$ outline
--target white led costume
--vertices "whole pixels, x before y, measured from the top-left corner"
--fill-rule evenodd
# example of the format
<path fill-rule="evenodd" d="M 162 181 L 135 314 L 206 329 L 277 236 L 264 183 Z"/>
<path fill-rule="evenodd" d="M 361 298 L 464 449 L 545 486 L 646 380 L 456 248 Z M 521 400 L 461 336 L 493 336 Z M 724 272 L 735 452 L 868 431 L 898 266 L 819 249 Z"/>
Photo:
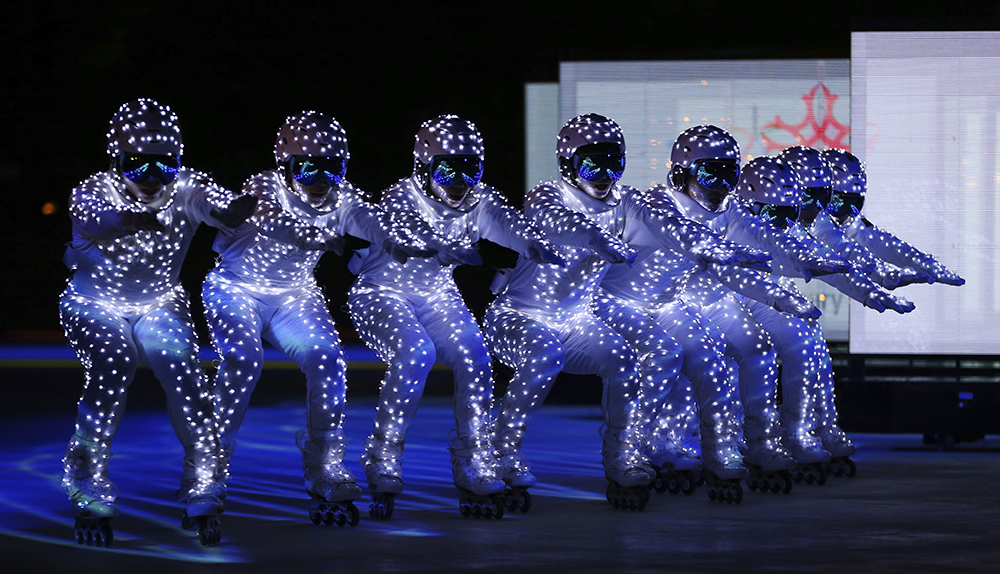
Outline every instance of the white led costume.
<path fill-rule="evenodd" d="M 74 434 L 66 450 L 63 483 L 80 517 L 86 521 L 117 516 L 117 489 L 107 476 L 110 447 L 123 413 L 127 389 L 140 362 L 149 366 L 165 391 L 170 421 L 186 453 L 178 498 L 187 505 L 188 518 L 213 515 L 221 511 L 222 486 L 216 481 L 218 444 L 209 388 L 198 360 L 197 341 L 188 306 L 188 298 L 179 281 L 180 268 L 196 230 L 201 222 L 223 229 L 239 223 L 253 210 L 252 201 L 238 200 L 205 175 L 179 166 L 182 147 L 176 114 L 148 98 L 125 103 L 115 115 L 108 137 L 108 154 L 114 164 L 111 170 L 93 175 L 73 190 L 69 206 L 73 235 L 65 260 L 75 272 L 60 299 L 60 319 L 66 334 L 84 366 L 85 378 Z M 101 545 L 110 543 L 110 526 L 80 530 L 78 518 L 78 541 Z M 138 184 L 123 175 L 123 162 L 135 160 L 143 166 L 127 175 L 143 182 Z M 218 543 L 217 524 L 215 532 L 203 532 L 202 543 Z M 158 172 L 160 179 L 143 178 L 143 171 Z"/>
<path fill-rule="evenodd" d="M 333 117 L 311 111 L 288 117 L 278 133 L 274 154 L 279 169 L 260 173 L 247 181 L 243 192 L 258 199 L 257 212 L 231 235 L 219 235 L 214 248 L 220 253 L 219 262 L 204 281 L 203 298 L 214 345 L 222 358 L 214 388 L 225 466 L 229 463 L 237 434 L 263 366 L 262 338 L 273 344 L 299 365 L 307 380 L 306 427 L 295 436 L 302 454 L 306 491 L 318 502 L 310 513 L 313 520 L 357 524 L 357 511 L 353 504 L 327 505 L 323 502 L 344 502 L 358 498 L 361 492 L 352 473 L 343 464 L 346 442 L 342 428 L 346 396 L 346 364 L 336 327 L 313 272 L 325 250 L 339 251 L 347 234 L 382 246 L 392 237 L 390 217 L 369 201 L 343 177 L 350 157 L 345 131 Z M 326 172 L 319 165 L 325 158 L 338 167 Z"/>
<path fill-rule="evenodd" d="M 814 411 L 823 400 L 822 393 L 828 392 L 832 403 L 832 364 L 827 346 L 817 320 L 784 316 L 753 302 L 746 302 L 755 318 L 764 326 L 782 359 L 782 377 L 783 399 L 781 414 L 784 442 L 799 464 L 799 470 L 807 481 L 825 481 L 827 469 L 819 464 L 830 460 L 830 454 L 824 445 L 843 444 L 847 437 L 837 429 L 838 437 L 834 437 L 832 432 L 820 433 L 821 442 L 813 435 L 815 427 Z M 804 188 L 808 206 L 829 182 L 828 176 L 824 178 L 823 163 L 807 167 L 808 158 L 795 152 L 784 154 L 791 162 L 760 157 L 748 165 L 738 191 L 747 206 L 763 209 L 776 207 L 799 209 Z M 819 278 L 847 295 L 881 312 L 888 307 L 902 313 L 913 309 L 913 305 L 883 291 L 869 279 L 863 267 L 853 265 L 854 260 L 865 263 L 863 249 L 848 248 L 836 251 L 852 264 L 848 272 Z M 815 254 L 832 254 L 796 222 L 787 231 Z M 780 277 L 776 280 L 790 289 L 797 289 L 788 277 Z M 784 227 L 791 221 L 775 221 L 771 222 Z M 867 268 L 876 273 L 876 266 L 868 264 Z M 784 257 L 776 256 L 780 268 Z M 760 221 L 766 228 L 774 229 L 770 224 Z M 830 390 L 822 391 L 827 384 Z"/>
<path fill-rule="evenodd" d="M 501 510 L 482 497 L 494 497 L 505 489 L 495 472 L 496 456 L 490 442 L 490 413 L 493 387 L 491 359 L 474 316 L 465 305 L 452 275 L 458 259 L 445 257 L 409 258 L 403 263 L 384 250 L 372 249 L 360 263 L 359 277 L 348 295 L 350 312 L 361 338 L 389 365 L 382 383 L 374 426 L 361 461 L 378 506 L 373 515 L 389 518 L 393 496 L 403 491 L 402 465 L 405 436 L 419 403 L 429 371 L 438 360 L 452 368 L 455 379 L 454 405 L 457 435 L 451 442 L 453 472 L 456 486 L 463 492 L 462 511 L 500 515 Z M 484 238 L 526 256 L 554 260 L 554 252 L 521 214 L 506 204 L 498 191 L 479 181 L 480 173 L 456 174 L 447 163 L 480 166 L 484 156 L 481 136 L 473 124 L 455 116 L 440 116 L 423 124 L 415 139 L 413 175 L 399 181 L 383 193 L 382 208 L 416 227 L 417 235 L 425 234 L 418 228 L 427 227 L 440 237 L 438 244 L 450 244 L 449 251 L 467 254 L 458 258 L 472 263 L 477 257 L 472 244 Z"/>
<path fill-rule="evenodd" d="M 496 431 L 503 475 L 514 487 L 530 487 L 536 480 L 519 450 L 527 426 L 544 399 L 559 372 L 600 375 L 605 383 L 602 403 L 607 427 L 602 448 L 606 478 L 624 489 L 649 483 L 650 476 L 644 469 L 642 410 L 638 410 L 640 385 L 668 386 L 675 381 L 681 364 L 678 344 L 658 325 L 642 321 L 628 308 L 606 297 L 597 308 L 637 342 L 635 349 L 594 313 L 595 294 L 611 263 L 630 264 L 636 255 L 631 246 L 669 247 L 704 262 L 729 262 L 752 256 L 676 217 L 674 213 L 652 209 L 643 193 L 615 183 L 621 174 L 597 182 L 580 175 L 590 157 L 622 157 L 620 169 L 624 169 L 625 140 L 619 127 L 612 120 L 590 113 L 570 120 L 559 133 L 558 152 L 563 178 L 536 186 L 525 199 L 525 213 L 561 250 L 567 266 L 540 264 L 522 257 L 508 279 L 505 289 L 489 308 L 484 319 L 484 332 L 492 352 L 515 372 L 500 409 Z M 644 357 L 641 383 L 637 352 Z"/>

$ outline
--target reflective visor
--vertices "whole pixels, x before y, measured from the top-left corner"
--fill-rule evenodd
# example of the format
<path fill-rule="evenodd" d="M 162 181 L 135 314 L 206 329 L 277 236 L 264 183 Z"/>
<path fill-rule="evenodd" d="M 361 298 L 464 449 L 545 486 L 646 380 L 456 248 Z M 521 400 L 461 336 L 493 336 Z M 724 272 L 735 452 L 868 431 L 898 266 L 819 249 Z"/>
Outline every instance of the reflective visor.
<path fill-rule="evenodd" d="M 482 162 L 477 156 L 438 156 L 433 159 L 431 166 L 431 176 L 436 183 L 443 187 L 449 187 L 456 184 L 460 178 L 470 188 L 478 184 L 481 179 L 483 170 Z"/>
<path fill-rule="evenodd" d="M 607 178 L 616 183 L 622 177 L 625 167 L 625 156 L 621 154 L 588 154 L 584 155 L 573 155 L 574 168 L 582 179 L 595 183 Z"/>
<path fill-rule="evenodd" d="M 831 210 L 832 217 L 841 224 L 845 223 L 850 219 L 860 213 L 864 203 L 864 196 L 859 194 L 845 193 L 838 191 L 834 191 L 833 196 L 829 205 Z"/>
<path fill-rule="evenodd" d="M 688 169 L 688 173 L 695 177 L 698 184 L 707 189 L 712 190 L 724 189 L 727 193 L 736 188 L 739 180 L 739 165 L 736 160 L 716 159 L 703 159 L 694 161 Z"/>
<path fill-rule="evenodd" d="M 167 155 L 133 154 L 121 154 L 119 158 L 119 165 L 124 176 L 134 183 L 141 184 L 153 179 L 158 179 L 165 185 L 171 183 L 176 177 L 180 167 L 180 158 Z"/>
<path fill-rule="evenodd" d="M 751 211 L 756 215 L 769 222 L 780 229 L 784 229 L 788 228 L 790 222 L 795 222 L 799 214 L 799 206 L 795 205 L 791 206 L 782 206 L 755 202 L 751 207 Z"/>
<path fill-rule="evenodd" d="M 345 158 L 333 156 L 294 156 L 290 162 L 290 171 L 293 178 L 300 184 L 306 186 L 312 186 L 325 179 L 331 185 L 337 185 L 342 181 L 346 173 L 347 166 Z"/>
<path fill-rule="evenodd" d="M 821 209 L 830 203 L 833 191 L 831 187 L 805 187 L 801 196 L 801 201 L 803 209 Z"/>

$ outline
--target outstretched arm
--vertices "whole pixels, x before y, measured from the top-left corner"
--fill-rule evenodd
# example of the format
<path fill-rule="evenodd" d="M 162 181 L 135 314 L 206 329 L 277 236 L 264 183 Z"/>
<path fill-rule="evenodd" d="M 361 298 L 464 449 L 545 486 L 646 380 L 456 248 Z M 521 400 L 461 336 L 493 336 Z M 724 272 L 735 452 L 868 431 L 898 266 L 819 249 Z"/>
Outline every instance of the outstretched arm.
<path fill-rule="evenodd" d="M 483 185 L 483 198 L 478 208 L 479 215 L 477 222 L 479 236 L 515 251 L 529 258 L 543 263 L 564 264 L 564 260 L 557 252 L 554 245 L 545 240 L 541 232 L 519 212 L 507 204 L 499 192 L 492 187 Z"/>
<path fill-rule="evenodd" d="M 878 257 L 897 266 L 910 268 L 929 274 L 934 280 L 950 285 L 961 285 L 965 283 L 964 279 L 940 263 L 931 255 L 919 250 L 892 234 L 876 226 L 866 219 L 859 217 L 846 228 L 847 235 L 865 247 Z"/>
<path fill-rule="evenodd" d="M 667 187 L 657 186 L 647 194 L 634 190 L 623 199 L 627 212 L 626 237 L 631 244 L 670 249 L 680 253 L 703 267 L 708 263 L 744 265 L 764 270 L 770 269 L 766 264 L 772 257 L 757 249 L 726 239 L 703 225 L 684 216 L 669 197 Z"/>
<path fill-rule="evenodd" d="M 621 240 L 606 231 L 583 214 L 566 206 L 561 191 L 557 185 L 547 183 L 538 186 L 528 193 L 525 203 L 525 215 L 538 230 L 553 244 L 590 249 L 597 253 L 603 259 L 612 263 L 633 263 L 637 253 Z"/>

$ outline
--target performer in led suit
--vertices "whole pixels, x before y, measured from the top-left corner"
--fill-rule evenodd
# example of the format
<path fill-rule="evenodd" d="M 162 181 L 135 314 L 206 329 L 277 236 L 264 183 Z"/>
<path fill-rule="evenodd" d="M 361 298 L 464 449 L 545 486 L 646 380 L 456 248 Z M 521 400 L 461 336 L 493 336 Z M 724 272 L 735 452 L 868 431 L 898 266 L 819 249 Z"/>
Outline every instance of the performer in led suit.
<path fill-rule="evenodd" d="M 381 245 L 392 238 L 390 217 L 370 202 L 345 178 L 349 153 L 346 133 L 333 117 L 310 110 L 288 117 L 278 132 L 274 150 L 277 169 L 262 172 L 248 180 L 243 191 L 259 200 L 256 213 L 232 234 L 219 234 L 214 248 L 221 254 L 217 266 L 208 275 L 203 286 L 203 298 L 213 342 L 222 359 L 214 386 L 224 470 L 228 465 L 250 398 L 261 373 L 263 362 L 262 338 L 268 340 L 298 364 L 306 377 L 307 396 L 306 415 L 307 428 L 298 432 L 296 442 L 301 450 L 306 491 L 314 500 L 309 512 L 312 522 L 356 526 L 360 515 L 352 501 L 362 494 L 352 473 L 343 465 L 346 443 L 342 427 L 346 396 L 346 365 L 336 327 L 313 272 L 324 251 L 341 252 L 346 234 Z"/>
<path fill-rule="evenodd" d="M 920 251 L 894 235 L 878 227 L 860 215 L 867 189 L 867 177 L 863 163 L 856 156 L 843 150 L 832 149 L 822 152 L 833 173 L 833 197 L 830 205 L 833 218 L 844 227 L 847 236 L 870 251 L 874 256 L 899 267 L 912 269 L 930 276 L 929 282 L 939 282 L 949 285 L 959 286 L 965 283 L 964 279 L 937 261 L 932 255 Z"/>
<path fill-rule="evenodd" d="M 455 115 L 444 115 L 425 122 L 415 136 L 413 173 L 385 191 L 380 205 L 415 229 L 429 227 L 453 246 L 437 257 L 411 258 L 401 263 L 387 252 L 373 249 L 360 263 L 360 276 L 348 295 L 351 316 L 363 340 L 389 365 L 381 389 L 373 431 L 367 439 L 361 462 L 373 494 L 372 517 L 391 518 L 395 496 L 403 491 L 402 464 L 405 435 L 416 411 L 430 368 L 439 360 L 454 370 L 456 435 L 450 444 L 454 481 L 461 494 L 460 509 L 464 516 L 503 517 L 505 484 L 496 476 L 496 453 L 490 442 L 490 414 L 493 387 L 491 359 L 476 320 L 464 303 L 452 275 L 457 263 L 479 263 L 473 244 L 483 238 L 514 250 L 527 259 L 551 262 L 561 261 L 551 245 L 515 210 L 507 205 L 499 192 L 481 181 L 485 153 L 481 136 L 474 124 Z"/>
<path fill-rule="evenodd" d="M 962 280 L 925 254 L 915 256 L 918 263 L 907 265 L 910 259 L 899 254 L 907 251 L 901 241 L 880 230 L 863 236 L 868 244 L 884 246 L 894 244 L 900 247 L 881 250 L 892 262 L 884 260 L 848 235 L 851 230 L 862 231 L 865 225 L 842 225 L 859 221 L 864 218 L 857 217 L 862 206 L 866 180 L 861 162 L 850 153 L 839 150 L 818 151 L 800 146 L 784 150 L 781 155 L 798 174 L 803 183 L 803 209 L 797 221 L 818 241 L 846 258 L 857 268 L 867 273 L 872 280 L 889 289 L 912 283 L 932 282 L 938 278 L 953 284 Z M 787 364 L 782 373 L 791 376 L 791 381 L 782 383 L 786 389 L 794 389 L 791 404 L 783 414 L 783 421 L 787 419 L 786 430 L 798 429 L 799 438 L 791 440 L 829 453 L 832 458 L 831 469 L 834 475 L 854 476 L 857 467 L 849 458 L 857 450 L 839 425 L 835 401 L 833 373 L 829 352 L 819 328 L 790 324 L 781 326 L 788 334 L 783 338 L 799 341 L 793 354 L 804 361 L 782 361 Z M 822 443 L 817 446 L 809 433 L 814 432 Z M 874 240 L 876 234 L 883 235 L 882 240 Z M 803 393 L 807 395 L 804 399 L 797 399 Z"/>
<path fill-rule="evenodd" d="M 216 481 L 218 444 L 210 394 L 198 359 L 197 342 L 185 293 L 179 281 L 180 268 L 198 225 L 204 223 L 229 231 L 252 213 L 256 201 L 247 197 L 235 198 L 204 174 L 181 167 L 183 148 L 177 116 L 167 107 L 147 98 L 124 103 L 113 117 L 107 138 L 110 169 L 91 176 L 72 191 L 69 206 L 73 235 L 65 260 L 74 273 L 60 299 L 60 321 L 85 369 L 85 382 L 73 435 L 65 451 L 63 484 L 76 510 L 76 541 L 104 547 L 112 542 L 111 518 L 118 515 L 118 490 L 108 477 L 109 450 L 124 410 L 127 389 L 140 361 L 150 367 L 166 392 L 168 415 L 185 452 L 179 500 L 186 505 L 185 527 L 197 526 L 202 544 L 216 544 L 221 536 L 217 516 L 222 510 L 223 487 Z"/>
<path fill-rule="evenodd" d="M 618 124 L 602 115 L 590 114 L 575 117 L 563 126 L 556 141 L 562 179 L 535 186 L 525 200 L 525 213 L 561 250 L 569 265 L 557 266 L 520 258 L 498 298 L 487 310 L 483 331 L 492 352 L 515 372 L 501 405 L 495 434 L 503 478 L 521 491 L 537 483 L 520 451 L 525 429 L 559 373 L 599 374 L 604 382 L 603 408 L 605 416 L 602 455 L 608 485 L 607 498 L 614 506 L 641 510 L 648 500 L 649 474 L 645 467 L 643 424 L 635 410 L 640 385 L 636 353 L 622 337 L 593 313 L 594 294 L 611 263 L 631 263 L 637 254 L 630 245 L 671 248 L 703 263 L 758 262 L 757 255 L 703 230 L 694 229 L 671 213 L 652 209 L 641 192 L 617 183 L 625 169 L 625 139 Z M 634 336 L 655 339 L 642 349 L 649 377 L 676 378 L 680 357 L 676 342 L 659 329 Z M 648 348 L 661 343 L 661 350 Z"/>
<path fill-rule="evenodd" d="M 775 284 L 764 271 L 731 265 L 698 265 L 671 249 L 641 247 L 634 266 L 613 265 L 603 280 L 597 302 L 598 315 L 623 336 L 639 352 L 642 369 L 648 371 L 646 356 L 657 343 L 650 335 L 665 330 L 683 347 L 683 375 L 679 384 L 660 378 L 666 386 L 644 393 L 640 411 L 654 421 L 650 430 L 650 459 L 657 472 L 656 490 L 692 493 L 697 480 L 693 472 L 702 468 L 698 448 L 685 448 L 684 441 L 696 435 L 701 436 L 705 470 L 712 475 L 709 495 L 713 500 L 741 502 L 743 493 L 738 481 L 747 475 L 738 441 L 740 412 L 735 370 L 724 358 L 726 338 L 715 324 L 703 318 L 695 308 L 678 297 L 693 280 L 714 286 L 713 296 L 733 304 L 729 289 L 797 316 L 812 317 L 819 311 L 806 299 Z M 727 191 L 737 185 L 739 153 L 734 140 L 700 136 L 701 130 L 695 130 L 690 142 L 679 137 L 680 146 L 690 148 L 676 153 L 675 161 L 687 165 L 687 171 L 697 177 L 695 184 Z M 745 453 L 750 464 L 767 465 L 768 470 L 778 471 L 794 465 L 773 438 L 767 438 L 766 431 L 776 435 L 773 419 L 749 428 L 750 448 Z M 650 199 L 659 209 L 670 210 L 682 217 L 668 187 L 658 186 L 651 191 Z M 691 220 L 680 232 L 699 231 L 706 228 Z M 749 334 L 762 337 L 758 329 Z M 750 416 L 749 426 L 757 421 Z M 766 402 L 758 408 L 766 411 Z"/>
<path fill-rule="evenodd" d="M 819 444 L 813 436 L 813 409 L 817 403 L 816 395 L 823 377 L 828 377 L 832 388 L 832 365 L 826 343 L 817 321 L 783 316 L 753 302 L 746 302 L 756 319 L 765 327 L 782 358 L 782 382 L 783 394 L 782 419 L 785 443 L 793 453 L 799 465 L 795 480 L 825 482 L 829 469 L 824 463 L 830 459 L 830 452 Z M 818 253 L 829 252 L 815 241 L 796 221 L 799 215 L 803 185 L 795 167 L 777 158 L 756 158 L 746 167 L 737 191 L 747 209 L 776 228 L 783 229 Z M 881 312 L 887 307 L 903 314 L 914 309 L 911 303 L 884 292 L 867 277 L 863 269 L 852 266 L 848 273 L 821 278 L 847 295 Z M 776 280 L 790 289 L 796 288 L 789 278 L 783 277 Z M 848 469 L 846 464 L 834 467 L 838 474 Z M 852 252 L 848 251 L 843 254 L 850 259 Z"/>

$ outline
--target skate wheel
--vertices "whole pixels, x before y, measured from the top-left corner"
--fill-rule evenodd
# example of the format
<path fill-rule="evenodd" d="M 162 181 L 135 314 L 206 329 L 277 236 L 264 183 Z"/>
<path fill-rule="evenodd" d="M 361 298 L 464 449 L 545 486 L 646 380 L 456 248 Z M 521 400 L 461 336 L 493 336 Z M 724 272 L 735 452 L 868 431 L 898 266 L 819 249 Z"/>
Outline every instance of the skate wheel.
<path fill-rule="evenodd" d="M 309 513 L 309 517 L 311 521 L 314 525 L 319 525 L 323 521 L 323 517 L 321 513 L 317 511 L 312 511 L 312 509 Z"/>
<path fill-rule="evenodd" d="M 661 494 L 665 493 L 669 488 L 667 481 L 663 475 L 658 472 L 652 484 L 652 486 L 656 493 Z"/>
<path fill-rule="evenodd" d="M 856 463 L 852 460 L 848 458 L 846 461 L 848 467 L 845 473 L 846 477 L 851 478 L 855 477 L 857 468 Z"/>
<path fill-rule="evenodd" d="M 530 494 L 527 490 L 520 490 L 520 499 L 518 509 L 523 513 L 527 513 L 530 509 L 532 505 L 532 498 Z"/>
<path fill-rule="evenodd" d="M 788 494 L 792 491 L 793 485 L 793 481 L 791 476 L 787 473 L 783 475 L 783 485 L 781 490 L 784 494 Z"/>
<path fill-rule="evenodd" d="M 810 472 L 805 475 L 804 479 L 806 484 L 809 485 L 813 484 L 816 480 L 816 476 L 811 472 Z"/>
<path fill-rule="evenodd" d="M 351 527 L 355 527 L 359 524 L 360 520 L 360 512 L 354 504 L 351 501 L 347 506 L 348 511 L 349 515 L 347 522 Z"/>
<path fill-rule="evenodd" d="M 472 514 L 472 508 L 468 505 L 460 505 L 460 512 L 462 516 L 467 518 L 471 516 Z"/>
<path fill-rule="evenodd" d="M 747 478 L 747 486 L 750 491 L 756 491 L 758 488 L 758 483 L 755 477 L 752 476 Z M 760 492 L 766 492 L 766 488 L 762 488 Z"/>
<path fill-rule="evenodd" d="M 334 513 L 330 511 L 327 511 L 322 513 L 322 522 L 327 526 L 331 526 L 336 522 L 336 517 Z"/>
<path fill-rule="evenodd" d="M 650 497 L 648 489 L 644 489 L 639 492 L 637 508 L 638 511 L 643 511 L 648 503 Z"/>
<path fill-rule="evenodd" d="M 734 504 L 739 504 L 743 501 L 744 497 L 744 493 L 740 481 L 734 481 L 734 498 L 730 501 L 727 496 L 727 502 L 731 502 Z"/>
<path fill-rule="evenodd" d="M 218 544 L 221 540 L 221 527 L 219 519 L 215 516 L 199 516 L 197 519 L 197 528 L 199 540 L 202 546 L 213 546 Z"/>
<path fill-rule="evenodd" d="M 714 485 L 709 488 L 708 493 L 708 497 L 710 501 L 715 501 L 717 498 L 717 493 L 716 489 Z"/>
<path fill-rule="evenodd" d="M 338 527 L 342 527 L 346 525 L 348 521 L 348 516 L 342 513 L 338 513 L 335 517 L 335 522 Z"/>
<path fill-rule="evenodd" d="M 684 482 L 681 490 L 685 496 L 689 496 L 693 495 L 697 488 L 697 481 L 690 478 L 686 478 Z"/>
<path fill-rule="evenodd" d="M 185 513 L 182 517 L 181 522 L 181 526 L 182 530 L 189 531 L 194 530 L 197 526 L 197 519 L 190 517 Z"/>
<path fill-rule="evenodd" d="M 825 466 L 820 466 L 818 470 L 819 475 L 816 480 L 816 484 L 821 486 L 826 484 L 829 474 L 828 476 L 827 470 Z"/>
<path fill-rule="evenodd" d="M 835 465 L 832 465 L 829 470 L 835 477 L 841 477 L 845 473 L 845 469 L 839 464 Z"/>
<path fill-rule="evenodd" d="M 796 470 L 794 473 L 793 478 L 794 482 L 798 484 L 802 483 L 805 477 L 804 478 L 804 473 L 800 470 Z"/>

